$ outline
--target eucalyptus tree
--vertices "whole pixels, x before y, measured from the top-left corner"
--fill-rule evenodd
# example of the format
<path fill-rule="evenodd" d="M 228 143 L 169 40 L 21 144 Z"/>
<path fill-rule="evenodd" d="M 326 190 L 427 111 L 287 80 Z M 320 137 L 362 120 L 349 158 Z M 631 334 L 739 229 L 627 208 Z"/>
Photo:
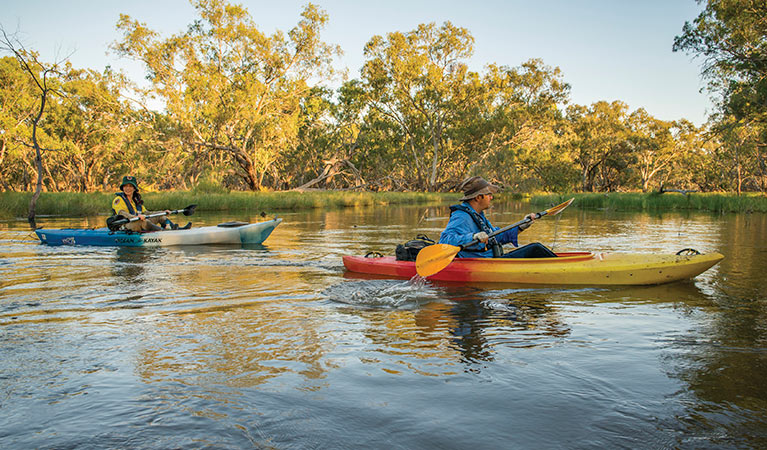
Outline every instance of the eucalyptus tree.
<path fill-rule="evenodd" d="M 28 212 L 28 220 L 31 226 L 35 228 L 36 203 L 42 191 L 43 183 L 43 152 L 48 150 L 41 146 L 41 141 L 38 137 L 38 132 L 44 119 L 47 104 L 51 96 L 55 95 L 63 75 L 60 69 L 65 60 L 53 63 L 46 63 L 41 60 L 38 53 L 26 49 L 20 41 L 14 37 L 10 36 L 0 26 L 0 50 L 10 53 L 17 61 L 22 70 L 28 77 L 31 82 L 36 100 L 34 104 L 35 112 L 26 119 L 31 129 L 27 139 L 20 139 L 21 143 L 34 149 L 34 170 L 36 174 L 35 191 L 30 200 Z"/>
<path fill-rule="evenodd" d="M 625 103 L 618 101 L 611 102 L 599 101 L 590 106 L 574 105 L 569 106 L 567 110 L 567 119 L 570 125 L 573 137 L 569 145 L 572 152 L 574 161 L 580 169 L 582 190 L 588 192 L 603 190 L 615 185 L 614 180 L 608 178 L 616 175 L 620 168 L 619 164 L 624 160 L 621 155 L 627 150 L 626 143 L 627 136 L 626 117 L 628 108 Z"/>
<path fill-rule="evenodd" d="M 124 36 L 115 46 L 120 54 L 138 59 L 145 64 L 154 90 L 165 102 L 168 114 L 177 124 L 178 137 L 185 145 L 223 153 L 237 165 L 238 173 L 250 189 L 256 190 L 264 187 L 264 178 L 285 149 L 295 145 L 299 126 L 301 101 L 310 91 L 312 83 L 332 77 L 331 60 L 340 50 L 321 41 L 320 32 L 328 19 L 327 14 L 311 3 L 306 6 L 297 25 L 286 34 L 279 31 L 269 36 L 260 31 L 245 8 L 218 0 L 200 0 L 193 2 L 200 18 L 189 26 L 188 30 L 164 39 L 141 23 L 122 14 L 117 26 Z"/>
<path fill-rule="evenodd" d="M 129 103 L 122 98 L 121 91 L 126 82 L 121 76 L 108 70 L 101 74 L 92 70 L 76 70 L 68 67 L 67 80 L 60 87 L 61 97 L 51 106 L 46 127 L 47 132 L 55 139 L 59 148 L 50 158 L 51 165 L 55 165 L 55 173 L 50 174 L 60 189 L 88 192 L 103 188 L 109 180 L 121 176 L 130 160 L 137 159 L 126 150 L 126 141 L 133 129 L 141 124 Z M 149 159 L 142 155 L 140 159 Z"/>
<path fill-rule="evenodd" d="M 352 80 L 343 84 L 336 93 L 328 89 L 316 88 L 312 91 L 312 95 L 306 97 L 302 104 L 301 124 L 299 130 L 299 144 L 287 152 L 280 164 L 286 177 L 286 187 L 290 186 L 297 189 L 308 189 L 322 186 L 328 188 L 369 187 L 365 177 L 355 161 L 360 161 L 360 135 L 363 111 L 365 107 L 364 95 L 358 80 Z"/>
<path fill-rule="evenodd" d="M 718 130 L 719 143 L 718 156 L 724 166 L 722 172 L 727 175 L 728 183 L 727 189 L 735 192 L 739 195 L 744 191 L 760 190 L 764 191 L 764 155 L 760 153 L 760 147 L 757 136 L 760 132 L 754 127 L 723 127 Z"/>
<path fill-rule="evenodd" d="M 675 37 L 673 51 L 684 51 L 703 58 L 703 76 L 708 80 L 711 91 L 721 94 L 721 113 L 731 114 L 741 120 L 757 123 L 763 126 L 767 123 L 767 19 L 767 3 L 763 0 L 698 0 L 706 5 L 704 9 L 694 21 L 685 23 L 682 35 Z"/>
<path fill-rule="evenodd" d="M 702 76 L 709 81 L 709 90 L 717 96 L 718 113 L 714 117 L 713 129 L 723 139 L 729 139 L 724 148 L 728 152 L 733 165 L 730 169 L 738 176 L 742 178 L 744 165 L 749 165 L 755 169 L 760 180 L 759 185 L 767 184 L 763 179 L 767 169 L 767 3 L 763 0 L 698 0 L 706 6 L 698 17 L 684 25 L 682 34 L 674 39 L 674 51 L 682 51 L 703 58 Z M 742 179 L 738 178 L 737 186 L 741 185 Z"/>
<path fill-rule="evenodd" d="M 447 151 L 448 136 L 461 114 L 469 108 L 480 87 L 478 74 L 468 70 L 466 62 L 473 52 L 474 40 L 468 30 L 446 22 L 440 27 L 433 23 L 420 25 L 414 30 L 407 32 L 391 32 L 384 37 L 375 35 L 366 45 L 364 51 L 366 61 L 362 69 L 362 78 L 374 121 L 388 120 L 397 128 L 400 136 L 399 150 L 408 156 L 401 159 L 405 170 L 413 180 L 414 187 L 435 190 L 444 176 L 440 169 L 450 164 L 453 155 Z"/>
<path fill-rule="evenodd" d="M 634 160 L 632 165 L 634 170 L 638 173 L 638 181 L 643 192 L 649 192 L 652 180 L 662 178 L 665 172 L 671 170 L 674 160 L 679 157 L 684 148 L 677 143 L 672 132 L 674 123 L 657 119 L 648 114 L 646 110 L 640 108 L 629 115 L 626 122 L 627 128 L 627 140 L 631 156 Z"/>
<path fill-rule="evenodd" d="M 0 62 L 0 186 L 4 190 L 24 190 L 28 184 L 29 174 L 35 172 L 33 150 L 23 144 L 31 133 L 31 120 L 37 110 L 33 84 L 30 78 L 23 70 L 17 59 L 12 57 L 1 57 Z"/>
<path fill-rule="evenodd" d="M 567 166 L 573 162 L 565 145 L 566 139 L 562 132 L 563 112 L 561 107 L 569 102 L 569 85 L 563 81 L 560 69 L 547 66 L 539 59 L 531 59 L 520 66 L 511 68 L 490 65 L 483 80 L 487 96 L 484 107 L 487 125 L 482 136 L 477 136 L 477 140 L 482 143 L 478 153 L 471 159 L 477 164 L 484 164 L 486 172 L 495 174 L 494 178 L 510 182 L 537 179 L 538 187 L 563 191 L 569 183 L 565 180 L 572 177 L 572 171 Z"/>
<path fill-rule="evenodd" d="M 717 176 L 715 167 L 713 146 L 710 140 L 713 136 L 705 132 L 705 128 L 699 128 L 685 118 L 670 123 L 669 130 L 676 154 L 669 161 L 665 168 L 657 173 L 656 182 L 661 191 L 672 189 L 691 191 L 697 190 L 708 191 L 714 180 Z"/>

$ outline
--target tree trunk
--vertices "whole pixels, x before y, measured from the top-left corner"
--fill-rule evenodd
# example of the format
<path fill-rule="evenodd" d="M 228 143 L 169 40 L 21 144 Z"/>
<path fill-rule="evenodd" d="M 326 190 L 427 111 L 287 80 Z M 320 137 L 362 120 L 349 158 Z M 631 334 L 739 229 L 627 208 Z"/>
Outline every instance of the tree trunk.
<path fill-rule="evenodd" d="M 437 119 L 437 125 L 432 124 L 432 137 L 433 155 L 432 162 L 431 173 L 429 181 L 429 190 L 434 190 L 436 182 L 437 174 L 437 167 L 439 159 L 440 150 L 441 130 L 441 124 L 439 123 L 439 119 Z"/>
<path fill-rule="evenodd" d="M 35 165 L 37 172 L 37 179 L 35 187 L 35 192 L 30 200 L 28 216 L 28 221 L 33 230 L 37 228 L 35 219 L 36 211 L 36 204 L 42 190 L 43 169 L 42 160 L 42 153 L 36 136 L 37 126 L 44 112 L 47 94 L 47 90 L 44 89 L 41 95 L 41 102 L 40 109 L 37 116 L 33 121 L 32 139 L 35 150 Z"/>

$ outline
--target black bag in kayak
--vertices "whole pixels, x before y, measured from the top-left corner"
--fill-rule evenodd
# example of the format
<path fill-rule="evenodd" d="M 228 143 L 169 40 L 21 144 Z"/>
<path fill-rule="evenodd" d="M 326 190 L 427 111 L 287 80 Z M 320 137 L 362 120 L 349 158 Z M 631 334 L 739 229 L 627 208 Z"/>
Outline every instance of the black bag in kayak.
<path fill-rule="evenodd" d="M 436 242 L 424 235 L 417 235 L 415 239 L 409 241 L 404 244 L 398 244 L 395 251 L 396 260 L 405 261 L 415 261 L 418 253 L 427 246 L 435 244 Z"/>

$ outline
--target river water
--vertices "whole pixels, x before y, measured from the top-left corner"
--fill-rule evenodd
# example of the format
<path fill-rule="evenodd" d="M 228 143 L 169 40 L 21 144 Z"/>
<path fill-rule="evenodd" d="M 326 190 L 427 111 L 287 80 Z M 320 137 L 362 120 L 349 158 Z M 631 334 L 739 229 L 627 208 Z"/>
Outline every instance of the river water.
<path fill-rule="evenodd" d="M 436 238 L 447 221 L 448 207 L 396 206 L 278 214 L 285 220 L 262 246 L 135 249 L 48 247 L 33 241 L 24 221 L 0 222 L 0 448 L 258 448 L 279 449 L 438 448 L 443 449 L 560 448 L 767 448 L 767 216 L 759 214 L 715 215 L 700 213 L 644 214 L 568 209 L 560 216 L 542 219 L 520 236 L 521 243 L 539 241 L 561 251 L 674 252 L 686 247 L 723 253 L 727 259 L 691 281 L 651 287 L 536 287 L 508 285 L 465 285 L 365 278 L 345 272 L 340 256 L 375 251 L 393 255 L 395 245 L 422 233 Z M 489 216 L 497 226 L 514 222 L 533 209 L 526 204 L 498 204 Z M 38 222 L 48 228 L 100 226 L 105 217 L 82 219 L 43 218 Z M 195 226 L 234 220 L 262 220 L 256 215 L 218 215 L 197 211 Z"/>

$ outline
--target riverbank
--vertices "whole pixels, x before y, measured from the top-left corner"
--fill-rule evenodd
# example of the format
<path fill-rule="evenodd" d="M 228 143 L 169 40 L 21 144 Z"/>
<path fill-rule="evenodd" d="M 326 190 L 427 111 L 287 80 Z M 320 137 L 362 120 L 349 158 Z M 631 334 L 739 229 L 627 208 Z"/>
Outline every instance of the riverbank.
<path fill-rule="evenodd" d="M 546 206 L 558 204 L 570 198 L 576 198 L 572 206 L 584 209 L 599 209 L 621 211 L 643 211 L 654 212 L 688 210 L 708 211 L 717 213 L 738 212 L 742 213 L 767 212 L 767 196 L 760 194 L 743 194 L 739 196 L 728 193 L 690 193 L 686 195 L 674 192 L 660 193 L 591 193 L 534 195 L 530 197 L 530 204 Z"/>
<path fill-rule="evenodd" d="M 174 209 L 183 208 L 191 204 L 197 204 L 200 210 L 211 211 L 226 211 L 265 212 L 312 209 L 404 204 L 439 204 L 455 199 L 457 194 L 453 193 L 389 192 L 314 191 L 306 192 L 289 191 L 285 192 L 251 192 L 205 193 L 190 191 L 170 191 L 142 193 L 146 206 L 151 210 Z M 37 216 L 63 216 L 68 217 L 107 214 L 115 193 L 80 193 L 58 192 L 56 193 L 42 193 L 37 203 Z M 32 193 L 0 192 L 0 218 L 27 217 L 29 203 Z"/>
<path fill-rule="evenodd" d="M 168 192 L 151 192 L 143 194 L 147 207 L 153 210 L 166 209 L 177 209 L 196 203 L 201 210 L 212 211 L 225 211 L 266 212 L 323 208 L 337 208 L 382 205 L 413 204 L 445 204 L 454 202 L 460 197 L 460 193 L 385 192 L 322 191 L 298 192 L 245 192 L 213 193 L 189 191 L 172 191 Z M 504 193 L 497 196 L 496 201 L 517 200 L 528 200 L 532 205 L 551 206 L 575 196 L 573 207 L 588 209 L 601 209 L 621 211 L 654 211 L 695 210 L 718 212 L 767 212 L 767 196 L 758 194 L 691 193 L 687 195 L 676 193 L 593 193 L 532 195 L 526 198 L 518 194 Z M 114 197 L 114 193 L 42 193 L 38 201 L 37 216 L 79 216 L 107 214 L 109 205 Z M 0 192 L 0 218 L 26 217 L 31 193 Z"/>

